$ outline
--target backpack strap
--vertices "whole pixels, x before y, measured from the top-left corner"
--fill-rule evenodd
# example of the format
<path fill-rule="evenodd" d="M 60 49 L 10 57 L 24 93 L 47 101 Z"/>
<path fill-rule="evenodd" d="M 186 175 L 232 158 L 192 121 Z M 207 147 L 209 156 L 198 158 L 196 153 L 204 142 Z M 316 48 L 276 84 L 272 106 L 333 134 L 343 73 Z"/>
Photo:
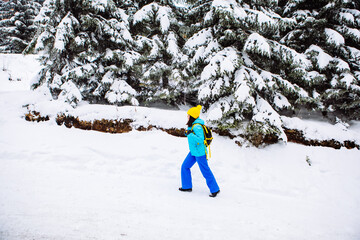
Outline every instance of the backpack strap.
<path fill-rule="evenodd" d="M 191 129 L 192 131 L 195 125 L 200 125 L 201 126 L 203 125 L 199 123 L 194 123 L 196 124 L 193 124 Z"/>
<path fill-rule="evenodd" d="M 206 150 L 205 152 L 206 152 L 206 157 L 208 161 L 208 158 L 211 158 L 211 152 L 210 145 L 208 146 L 209 150 L 209 154 Z M 205 148 L 206 149 L 206 145 Z"/>
<path fill-rule="evenodd" d="M 208 146 L 209 148 L 209 152 L 208 154 L 207 148 L 205 142 L 206 144 L 206 133 L 205 135 L 206 128 L 204 128 L 202 124 L 198 123 L 194 123 L 196 124 L 193 124 L 191 129 L 192 131 L 195 125 L 200 125 L 202 127 L 204 136 L 204 145 L 206 156 L 207 161 L 210 157 L 211 159 L 211 152 L 210 145 Z"/>

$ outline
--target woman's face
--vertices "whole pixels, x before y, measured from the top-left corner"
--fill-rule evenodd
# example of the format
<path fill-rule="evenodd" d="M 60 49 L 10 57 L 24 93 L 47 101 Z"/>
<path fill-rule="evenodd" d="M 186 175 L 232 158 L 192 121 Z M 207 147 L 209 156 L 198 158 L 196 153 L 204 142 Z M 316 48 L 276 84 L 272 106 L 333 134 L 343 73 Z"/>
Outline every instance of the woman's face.
<path fill-rule="evenodd" d="M 190 119 L 190 115 L 187 115 L 187 119 L 189 120 Z"/>

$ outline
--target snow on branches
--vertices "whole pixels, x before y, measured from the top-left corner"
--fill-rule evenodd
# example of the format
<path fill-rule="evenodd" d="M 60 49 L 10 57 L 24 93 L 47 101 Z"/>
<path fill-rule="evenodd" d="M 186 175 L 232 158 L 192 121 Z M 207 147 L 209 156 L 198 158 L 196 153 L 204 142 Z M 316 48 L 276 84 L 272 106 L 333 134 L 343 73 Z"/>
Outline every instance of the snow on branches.
<path fill-rule="evenodd" d="M 248 132 L 272 133 L 276 138 L 285 140 L 281 122 L 281 114 L 294 114 L 301 109 L 311 113 L 321 112 L 327 117 L 359 119 L 360 113 L 360 63 L 360 12 L 356 3 L 349 1 L 316 2 L 311 7 L 302 0 L 283 1 L 271 0 L 240 0 L 158 1 L 137 1 L 69 0 L 72 4 L 64 5 L 64 1 L 46 0 L 36 20 L 39 30 L 28 48 L 28 52 L 40 52 L 44 67 L 35 82 L 35 87 L 48 86 L 54 98 L 62 98 L 74 105 L 81 100 L 92 102 L 106 102 L 110 104 L 148 104 L 160 102 L 174 105 L 181 104 L 202 104 L 213 124 L 224 129 L 244 129 Z"/>

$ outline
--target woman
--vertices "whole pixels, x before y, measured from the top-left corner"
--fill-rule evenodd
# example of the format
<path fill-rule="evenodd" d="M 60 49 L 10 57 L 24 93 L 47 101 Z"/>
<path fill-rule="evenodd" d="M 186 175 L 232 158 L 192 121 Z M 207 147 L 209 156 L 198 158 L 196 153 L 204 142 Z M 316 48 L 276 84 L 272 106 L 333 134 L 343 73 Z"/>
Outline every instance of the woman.
<path fill-rule="evenodd" d="M 204 134 L 203 129 L 201 125 L 204 125 L 204 121 L 199 118 L 201 109 L 202 108 L 199 104 L 197 107 L 190 108 L 187 113 L 188 115 L 188 129 L 186 133 L 190 150 L 190 152 L 185 159 L 182 165 L 181 169 L 181 173 L 182 187 L 178 190 L 185 192 L 192 192 L 192 181 L 190 168 L 197 162 L 199 166 L 200 170 L 202 174 L 206 180 L 207 185 L 210 190 L 210 197 L 216 197 L 220 190 L 218 185 L 213 174 L 208 165 L 206 154 L 207 149 L 204 144 Z"/>

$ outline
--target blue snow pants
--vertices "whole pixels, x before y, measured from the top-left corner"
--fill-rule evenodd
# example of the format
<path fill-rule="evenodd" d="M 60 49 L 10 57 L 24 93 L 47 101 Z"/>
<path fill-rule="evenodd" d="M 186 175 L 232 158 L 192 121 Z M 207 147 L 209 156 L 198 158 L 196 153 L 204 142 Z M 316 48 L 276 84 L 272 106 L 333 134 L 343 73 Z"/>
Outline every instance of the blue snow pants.
<path fill-rule="evenodd" d="M 182 165 L 181 170 L 182 189 L 187 189 L 192 188 L 192 181 L 191 172 L 190 168 L 197 162 L 199 166 L 201 172 L 203 176 L 206 180 L 207 185 L 209 188 L 211 193 L 213 193 L 219 191 L 219 187 L 213 174 L 211 170 L 208 165 L 207 158 L 206 160 L 206 155 L 198 157 L 192 156 L 190 152 L 185 159 Z"/>

